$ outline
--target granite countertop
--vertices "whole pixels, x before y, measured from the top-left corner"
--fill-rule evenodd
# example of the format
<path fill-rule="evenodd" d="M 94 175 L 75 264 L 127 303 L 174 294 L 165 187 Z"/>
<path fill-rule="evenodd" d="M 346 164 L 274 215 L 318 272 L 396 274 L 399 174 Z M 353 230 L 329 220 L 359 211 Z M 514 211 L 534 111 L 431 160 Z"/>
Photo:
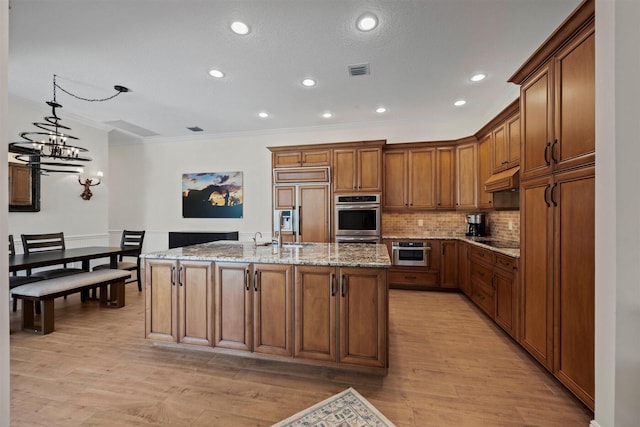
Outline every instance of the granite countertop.
<path fill-rule="evenodd" d="M 484 237 L 454 236 L 442 236 L 431 234 L 427 236 L 411 234 L 412 235 L 383 235 L 382 239 L 397 240 L 407 239 L 414 240 L 455 240 L 467 242 L 492 251 L 516 258 L 520 258 L 519 241 L 506 241 L 494 238 L 490 236 Z"/>
<path fill-rule="evenodd" d="M 214 261 L 304 265 L 362 267 L 378 267 L 387 268 L 391 266 L 391 262 L 387 248 L 384 244 L 334 243 L 306 243 L 290 246 L 284 243 L 282 249 L 270 244 L 260 244 L 254 247 L 253 241 L 216 241 L 201 244 L 171 249 L 164 251 L 142 254 L 140 258 L 151 259 L 172 259 Z"/>

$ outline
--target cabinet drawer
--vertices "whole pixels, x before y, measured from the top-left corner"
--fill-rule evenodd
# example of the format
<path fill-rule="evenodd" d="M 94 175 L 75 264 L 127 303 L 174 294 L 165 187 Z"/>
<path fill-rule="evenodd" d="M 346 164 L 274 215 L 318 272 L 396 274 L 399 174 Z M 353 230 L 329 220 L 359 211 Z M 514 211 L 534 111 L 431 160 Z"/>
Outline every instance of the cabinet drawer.
<path fill-rule="evenodd" d="M 495 313 L 495 302 L 493 293 L 487 293 L 485 286 L 476 281 L 472 279 L 472 290 L 471 299 L 484 311 L 492 318 L 494 317 Z"/>
<path fill-rule="evenodd" d="M 499 254 L 495 254 L 495 265 L 499 268 L 505 270 L 509 272 L 513 272 L 513 270 L 517 269 L 517 259 L 513 257 L 508 256 Z"/>
<path fill-rule="evenodd" d="M 480 282 L 488 288 L 492 290 L 492 283 L 493 273 L 492 269 L 484 266 L 484 265 L 475 262 L 471 262 L 471 278 L 476 281 Z"/>
<path fill-rule="evenodd" d="M 484 262 L 490 265 L 493 265 L 495 261 L 495 253 L 489 250 L 478 247 L 472 245 L 470 251 L 471 258 L 479 261 Z"/>
<path fill-rule="evenodd" d="M 419 271 L 415 271 L 409 270 L 405 271 L 401 270 L 390 270 L 388 274 L 388 279 L 390 284 L 409 285 L 437 286 L 439 281 L 439 275 L 437 272 Z"/>

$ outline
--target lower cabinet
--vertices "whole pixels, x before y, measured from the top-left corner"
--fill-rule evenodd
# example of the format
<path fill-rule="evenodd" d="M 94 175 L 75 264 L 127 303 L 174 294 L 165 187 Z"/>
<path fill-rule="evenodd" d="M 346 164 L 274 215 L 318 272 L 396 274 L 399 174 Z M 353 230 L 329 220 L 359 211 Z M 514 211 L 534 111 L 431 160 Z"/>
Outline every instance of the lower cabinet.
<path fill-rule="evenodd" d="M 458 272 L 458 285 L 460 289 L 467 297 L 471 296 L 470 274 L 469 273 L 470 269 L 469 262 L 469 252 L 470 248 L 468 244 L 464 242 L 460 241 L 457 246 L 458 258 L 457 257 L 458 265 L 457 264 Z"/>
<path fill-rule="evenodd" d="M 387 315 L 388 311 L 386 277 L 386 271 L 382 269 L 314 266 L 296 266 L 295 315 L 295 344 L 294 357 L 376 367 L 387 367 Z"/>
<path fill-rule="evenodd" d="M 209 262 L 191 261 L 161 260 L 147 260 L 145 270 L 146 301 L 145 332 L 146 336 L 155 340 L 170 341 L 209 346 L 213 343 L 212 319 L 213 307 L 212 264 Z"/>
<path fill-rule="evenodd" d="M 220 263 L 215 263 L 216 278 L 215 283 L 215 347 L 226 348 L 285 356 L 292 356 L 292 338 L 291 334 L 292 312 L 292 266 L 277 264 Z"/>

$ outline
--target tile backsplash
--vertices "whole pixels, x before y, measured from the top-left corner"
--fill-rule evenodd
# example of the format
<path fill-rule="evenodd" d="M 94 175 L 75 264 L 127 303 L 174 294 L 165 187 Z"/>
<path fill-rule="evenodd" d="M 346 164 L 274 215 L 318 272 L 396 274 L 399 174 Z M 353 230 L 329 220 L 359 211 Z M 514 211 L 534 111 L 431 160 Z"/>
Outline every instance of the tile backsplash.
<path fill-rule="evenodd" d="M 382 212 L 382 236 L 431 237 L 463 237 L 467 230 L 466 213 L 451 211 L 425 211 L 423 212 Z M 512 241 L 518 241 L 520 234 L 520 216 L 519 211 L 494 211 L 486 214 L 488 236 L 495 238 Z"/>

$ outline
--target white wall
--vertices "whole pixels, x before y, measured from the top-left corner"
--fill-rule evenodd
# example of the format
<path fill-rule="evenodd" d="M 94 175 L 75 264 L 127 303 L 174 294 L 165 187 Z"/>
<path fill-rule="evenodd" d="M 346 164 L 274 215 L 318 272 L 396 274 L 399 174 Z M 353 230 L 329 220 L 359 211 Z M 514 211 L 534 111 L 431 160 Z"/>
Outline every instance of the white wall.
<path fill-rule="evenodd" d="M 100 185 L 92 188 L 93 196 L 88 202 L 79 197 L 84 188 L 78 183 L 76 174 L 53 174 L 41 177 L 41 212 L 10 212 L 8 218 L 8 232 L 14 235 L 18 252 L 22 251 L 20 240 L 20 233 L 42 233 L 64 231 L 67 247 L 82 246 L 94 244 L 107 244 L 109 182 L 111 178 L 108 169 L 108 134 L 106 130 L 98 129 L 68 118 L 64 110 L 64 99 L 57 99 L 63 108 L 57 112 L 62 119 L 61 123 L 72 128 L 70 134 L 81 138 L 76 144 L 89 150 L 88 155 L 94 160 L 86 164 L 85 171 L 90 174 L 100 170 L 104 172 L 105 176 Z M 19 132 L 37 130 L 32 123 L 36 121 L 41 121 L 45 115 L 49 115 L 51 111 L 45 104 L 53 94 L 43 92 L 41 105 L 33 105 L 15 97 L 10 97 L 7 128 L 9 141 L 20 141 Z"/>
<path fill-rule="evenodd" d="M 367 124 L 338 127 L 285 130 L 277 132 L 248 133 L 212 138 L 194 138 L 190 140 L 149 140 L 143 144 L 119 144 L 110 149 L 111 174 L 119 177 L 111 181 L 111 198 L 117 205 L 111 204 L 109 226 L 113 234 L 124 228 L 139 224 L 140 218 L 127 206 L 141 206 L 144 213 L 143 223 L 147 232 L 143 251 L 165 250 L 168 245 L 167 231 L 239 231 L 241 240 L 249 239 L 259 230 L 265 237 L 271 235 L 271 153 L 266 147 L 274 146 L 386 139 L 390 142 L 424 141 L 429 133 L 420 123 L 383 123 Z M 202 172 L 223 172 L 242 171 L 244 184 L 244 215 L 242 219 L 208 219 L 182 218 L 181 191 L 181 178 L 183 173 Z"/>

